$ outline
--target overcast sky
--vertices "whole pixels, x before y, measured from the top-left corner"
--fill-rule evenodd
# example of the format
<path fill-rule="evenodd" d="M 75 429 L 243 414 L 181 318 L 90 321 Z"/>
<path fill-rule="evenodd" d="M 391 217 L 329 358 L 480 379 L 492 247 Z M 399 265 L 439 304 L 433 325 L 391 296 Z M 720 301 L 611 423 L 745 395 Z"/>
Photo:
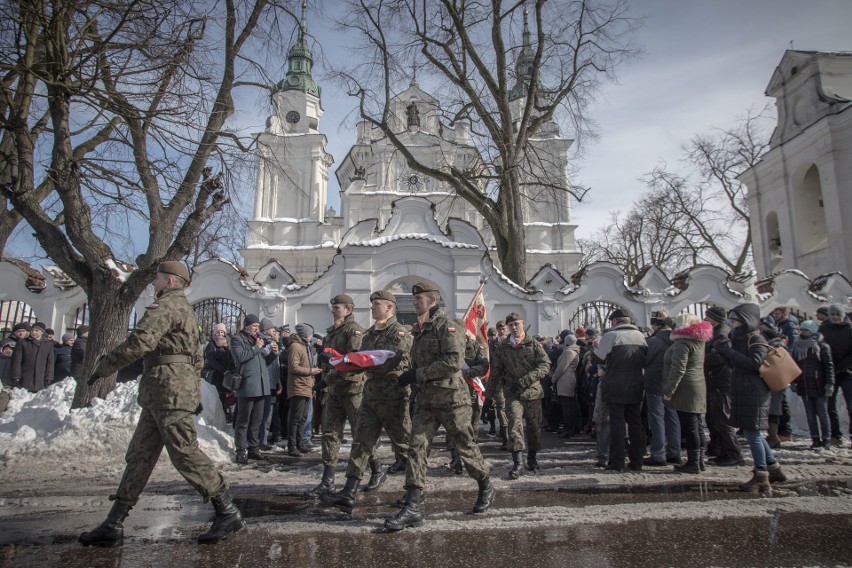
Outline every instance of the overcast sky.
<path fill-rule="evenodd" d="M 758 110 L 773 101 L 762 94 L 785 50 L 792 47 L 799 50 L 852 51 L 852 0 L 634 0 L 632 13 L 645 19 L 635 39 L 645 54 L 618 70 L 619 83 L 606 85 L 588 112 L 598 125 L 599 140 L 588 145 L 582 158 L 571 162 L 575 182 L 591 188 L 584 202 L 575 205 L 573 215 L 578 237 L 589 237 L 607 221 L 610 211 L 626 211 L 645 188 L 637 179 L 663 161 L 676 169 L 684 146 L 692 136 L 715 127 L 729 128 L 750 108 Z M 315 42 L 313 46 L 317 61 L 315 75 L 323 89 L 321 130 L 328 136 L 328 150 L 336 160 L 329 179 L 329 202 L 339 212 L 339 188 L 333 171 L 341 162 L 356 139 L 351 117 L 355 101 L 322 81 L 321 54 L 334 59 L 348 57 L 347 39 L 334 31 L 313 6 L 309 14 L 309 31 Z M 267 95 L 237 93 L 236 121 L 246 133 L 261 131 L 270 112 Z M 9 245 L 9 254 L 25 257 L 35 254 L 35 242 L 28 227 L 20 226 Z M 325 0 L 317 5 L 326 13 L 335 12 L 335 0 Z M 286 70 L 286 52 L 279 58 L 281 80 Z M 252 203 L 245 204 L 250 213 Z"/>
<path fill-rule="evenodd" d="M 794 50 L 852 51 L 852 0 L 644 0 L 632 2 L 633 15 L 645 17 L 635 39 L 645 54 L 618 70 L 619 84 L 607 84 L 589 111 L 599 127 L 600 139 L 587 147 L 583 157 L 572 164 L 576 182 L 592 188 L 583 203 L 577 204 L 573 211 L 578 237 L 588 237 L 608 220 L 610 210 L 626 210 L 645 189 L 637 179 L 661 162 L 677 168 L 682 148 L 693 135 L 709 131 L 713 127 L 730 128 L 751 106 L 757 111 L 773 101 L 763 95 L 775 68 L 792 40 Z M 355 102 L 323 86 L 324 115 L 321 124 L 329 139 L 328 151 L 335 157 L 335 169 L 355 141 L 354 128 L 338 129 Z M 338 39 L 324 33 L 319 15 L 311 15 L 310 31 L 321 43 L 326 56 L 333 57 Z M 339 210 L 338 186 L 332 174 L 329 184 L 329 201 Z M 327 11 L 334 2 L 325 3 Z"/>

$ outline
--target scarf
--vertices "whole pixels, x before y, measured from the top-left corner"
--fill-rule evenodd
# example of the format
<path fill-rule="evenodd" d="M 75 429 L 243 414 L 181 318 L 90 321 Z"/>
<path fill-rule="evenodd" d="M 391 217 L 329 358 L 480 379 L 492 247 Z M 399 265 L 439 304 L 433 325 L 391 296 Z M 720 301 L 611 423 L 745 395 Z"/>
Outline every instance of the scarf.
<path fill-rule="evenodd" d="M 812 334 L 806 337 L 801 336 L 794 341 L 791 351 L 794 358 L 798 361 L 804 361 L 810 353 L 814 353 L 815 356 L 819 361 L 820 357 L 820 351 L 818 343 L 819 338 L 819 334 Z"/>

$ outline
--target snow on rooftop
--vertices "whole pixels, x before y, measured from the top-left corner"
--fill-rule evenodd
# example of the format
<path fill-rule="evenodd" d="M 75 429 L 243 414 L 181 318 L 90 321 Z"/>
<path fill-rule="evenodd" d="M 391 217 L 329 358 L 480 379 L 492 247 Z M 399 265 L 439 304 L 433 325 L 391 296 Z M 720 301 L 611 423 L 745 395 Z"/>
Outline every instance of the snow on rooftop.
<path fill-rule="evenodd" d="M 354 241 L 349 243 L 349 245 L 378 247 L 390 242 L 409 239 L 424 240 L 436 243 L 446 248 L 471 249 L 478 249 L 477 245 L 465 243 L 449 241 L 443 238 L 427 233 L 404 233 L 384 236 L 374 239 L 363 241 Z"/>
<path fill-rule="evenodd" d="M 326 241 L 320 244 L 306 245 L 281 245 L 259 244 L 252 244 L 245 247 L 248 249 L 257 249 L 270 250 L 287 251 L 310 250 L 316 250 L 326 248 L 337 248 L 337 243 L 330 241 Z"/>

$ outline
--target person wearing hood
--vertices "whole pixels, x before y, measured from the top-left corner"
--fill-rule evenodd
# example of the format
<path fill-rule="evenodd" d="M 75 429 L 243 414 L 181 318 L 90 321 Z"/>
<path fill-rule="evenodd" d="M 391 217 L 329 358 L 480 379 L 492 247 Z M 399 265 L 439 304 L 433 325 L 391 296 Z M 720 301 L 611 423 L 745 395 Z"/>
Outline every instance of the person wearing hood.
<path fill-rule="evenodd" d="M 687 463 L 674 465 L 674 470 L 681 473 L 697 474 L 704 469 L 703 452 L 705 440 L 701 417 L 706 411 L 706 386 L 703 370 L 705 354 L 705 343 L 713 338 L 713 326 L 709 323 L 701 320 L 695 315 L 683 312 L 674 319 L 674 328 L 670 336 L 673 344 L 665 351 L 663 366 L 663 382 L 661 390 L 666 406 L 675 410 L 680 421 L 680 430 L 684 437 L 687 453 Z"/>
<path fill-rule="evenodd" d="M 831 445 L 838 447 L 844 447 L 844 442 L 837 407 L 837 399 L 841 388 L 845 400 L 847 413 L 850 419 L 850 433 L 852 433 L 852 324 L 846 317 L 843 307 L 839 304 L 833 304 L 828 307 L 828 319 L 820 326 L 819 331 L 831 350 L 835 374 L 835 385 L 834 392 L 828 402 L 828 409 L 831 431 Z"/>
<path fill-rule="evenodd" d="M 730 425 L 735 428 L 741 428 L 749 446 L 754 464 L 752 479 L 740 486 L 742 490 L 752 492 L 771 492 L 771 483 L 787 481 L 767 441 L 760 433 L 768 427 L 770 391 L 758 372 L 768 352 L 767 340 L 758 330 L 760 319 L 759 305 L 751 303 L 736 305 L 729 312 L 727 321 L 731 331 L 729 339 L 714 340 L 713 349 L 728 360 L 732 369 L 731 402 L 731 412 Z"/>
<path fill-rule="evenodd" d="M 580 359 L 580 347 L 575 336 L 570 334 L 570 330 L 564 330 L 560 335 L 563 347 L 562 353 L 556 362 L 552 378 L 552 384 L 555 389 L 562 412 L 564 423 L 564 429 L 559 437 L 568 438 L 580 431 L 582 417 L 577 395 L 577 369 Z"/>
<path fill-rule="evenodd" d="M 727 339 L 731 330 L 726 323 L 727 313 L 723 307 L 711 306 L 705 313 L 704 320 L 713 326 L 713 338 L 705 347 L 704 371 L 707 394 L 707 408 L 705 420 L 709 434 L 709 441 L 707 445 L 707 453 L 715 458 L 714 465 L 728 467 L 744 465 L 741 449 L 735 434 L 736 430 L 730 426 L 731 388 L 731 380 L 732 370 L 727 359 L 723 357 L 712 348 L 712 344 L 717 340 Z"/>
<path fill-rule="evenodd" d="M 801 397 L 805 408 L 812 441 L 812 451 L 830 447 L 830 424 L 828 412 L 828 401 L 834 391 L 834 367 L 830 348 L 819 333 L 817 321 L 807 320 L 800 324 L 800 334 L 791 346 L 791 354 L 802 370 L 802 374 L 792 384 L 794 390 Z"/>

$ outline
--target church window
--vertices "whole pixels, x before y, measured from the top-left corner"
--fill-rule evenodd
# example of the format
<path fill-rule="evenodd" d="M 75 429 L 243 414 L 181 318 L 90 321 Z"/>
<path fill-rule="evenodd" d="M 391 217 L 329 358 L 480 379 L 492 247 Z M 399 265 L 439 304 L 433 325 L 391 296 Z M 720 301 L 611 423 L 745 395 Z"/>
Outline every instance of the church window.
<path fill-rule="evenodd" d="M 420 120 L 419 111 L 416 105 L 412 103 L 406 108 L 406 112 L 407 122 L 408 127 L 420 126 Z"/>

